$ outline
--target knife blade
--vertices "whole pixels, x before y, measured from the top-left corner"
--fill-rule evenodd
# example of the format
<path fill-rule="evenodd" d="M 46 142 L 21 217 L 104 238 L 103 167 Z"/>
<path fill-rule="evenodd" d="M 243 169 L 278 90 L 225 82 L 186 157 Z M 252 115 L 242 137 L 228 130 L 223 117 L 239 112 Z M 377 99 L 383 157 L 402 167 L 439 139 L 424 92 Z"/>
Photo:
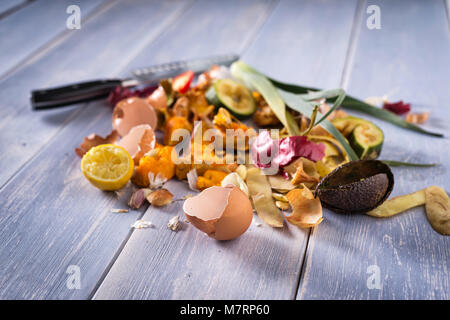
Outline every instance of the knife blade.
<path fill-rule="evenodd" d="M 190 70 L 197 74 L 205 71 L 214 65 L 224 65 L 229 66 L 240 57 L 235 54 L 227 54 L 204 58 L 172 62 L 136 69 L 132 71 L 132 77 L 124 79 L 104 79 L 75 83 L 58 87 L 32 90 L 30 99 L 31 105 L 33 110 L 42 110 L 60 107 L 107 97 L 111 91 L 119 85 L 126 87 L 132 87 L 145 84 L 146 85 L 156 84 L 158 80 L 175 76 L 183 72 Z"/>
<path fill-rule="evenodd" d="M 156 80 L 172 77 L 186 71 L 190 70 L 197 74 L 205 71 L 214 65 L 223 65 L 230 66 L 233 62 L 238 60 L 240 56 L 233 54 L 229 54 L 227 55 L 214 56 L 212 57 L 199 59 L 167 63 L 143 68 L 139 68 L 132 71 L 133 76 L 140 81 L 146 83 L 150 83 Z"/>

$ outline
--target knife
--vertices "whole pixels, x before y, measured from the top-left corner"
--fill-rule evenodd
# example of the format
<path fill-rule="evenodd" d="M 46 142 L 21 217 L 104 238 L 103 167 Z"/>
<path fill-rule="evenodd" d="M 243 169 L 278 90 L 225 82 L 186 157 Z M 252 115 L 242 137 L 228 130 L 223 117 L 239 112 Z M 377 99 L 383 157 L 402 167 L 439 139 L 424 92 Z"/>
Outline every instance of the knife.
<path fill-rule="evenodd" d="M 75 83 L 59 87 L 43 89 L 32 90 L 30 99 L 33 110 L 44 110 L 103 98 L 108 96 L 110 92 L 120 85 L 124 87 L 132 87 L 143 84 L 150 85 L 157 83 L 158 80 L 175 76 L 186 71 L 191 70 L 196 74 L 206 71 L 213 65 L 224 65 L 229 66 L 240 57 L 234 54 L 228 54 L 205 58 L 182 61 L 171 62 L 138 69 L 132 71 L 132 77 L 125 79 L 104 79 Z"/>

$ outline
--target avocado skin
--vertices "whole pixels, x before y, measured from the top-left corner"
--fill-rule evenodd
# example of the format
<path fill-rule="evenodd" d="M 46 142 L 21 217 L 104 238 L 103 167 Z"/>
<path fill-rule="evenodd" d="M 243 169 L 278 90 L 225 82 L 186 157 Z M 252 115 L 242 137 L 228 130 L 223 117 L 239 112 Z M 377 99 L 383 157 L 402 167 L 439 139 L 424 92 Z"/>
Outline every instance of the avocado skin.
<path fill-rule="evenodd" d="M 352 214 L 363 213 L 371 210 L 382 204 L 389 196 L 393 188 L 394 182 L 394 178 L 389 166 L 378 160 L 359 160 L 347 163 L 337 168 L 321 180 L 315 191 L 315 196 L 319 197 L 323 206 L 337 213 L 346 214 Z"/>

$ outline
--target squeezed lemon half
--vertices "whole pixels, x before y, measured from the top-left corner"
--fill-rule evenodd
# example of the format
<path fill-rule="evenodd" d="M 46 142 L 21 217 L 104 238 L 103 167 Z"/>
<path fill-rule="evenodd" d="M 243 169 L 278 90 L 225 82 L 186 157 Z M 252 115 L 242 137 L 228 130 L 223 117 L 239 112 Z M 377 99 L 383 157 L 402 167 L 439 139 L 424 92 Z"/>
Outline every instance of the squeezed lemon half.
<path fill-rule="evenodd" d="M 94 186 L 102 190 L 109 190 L 107 191 L 117 190 L 125 186 L 132 176 L 134 169 L 134 164 L 133 160 L 129 154 L 124 148 L 110 144 L 104 144 L 92 148 L 82 157 L 81 167 L 83 174 Z"/>

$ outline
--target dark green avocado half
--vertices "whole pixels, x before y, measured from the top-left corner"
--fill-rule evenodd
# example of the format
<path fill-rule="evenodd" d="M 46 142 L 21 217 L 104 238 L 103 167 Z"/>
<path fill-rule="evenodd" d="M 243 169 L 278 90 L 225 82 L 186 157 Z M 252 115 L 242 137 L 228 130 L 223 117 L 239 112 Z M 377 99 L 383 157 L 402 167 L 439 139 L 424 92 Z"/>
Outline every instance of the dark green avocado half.
<path fill-rule="evenodd" d="M 382 204 L 389 196 L 393 188 L 394 182 L 394 178 L 389 166 L 382 162 L 377 160 L 359 160 L 349 162 L 335 169 L 320 181 L 315 191 L 315 197 L 319 197 L 323 206 L 338 213 L 348 214 L 363 213 L 371 210 Z"/>

